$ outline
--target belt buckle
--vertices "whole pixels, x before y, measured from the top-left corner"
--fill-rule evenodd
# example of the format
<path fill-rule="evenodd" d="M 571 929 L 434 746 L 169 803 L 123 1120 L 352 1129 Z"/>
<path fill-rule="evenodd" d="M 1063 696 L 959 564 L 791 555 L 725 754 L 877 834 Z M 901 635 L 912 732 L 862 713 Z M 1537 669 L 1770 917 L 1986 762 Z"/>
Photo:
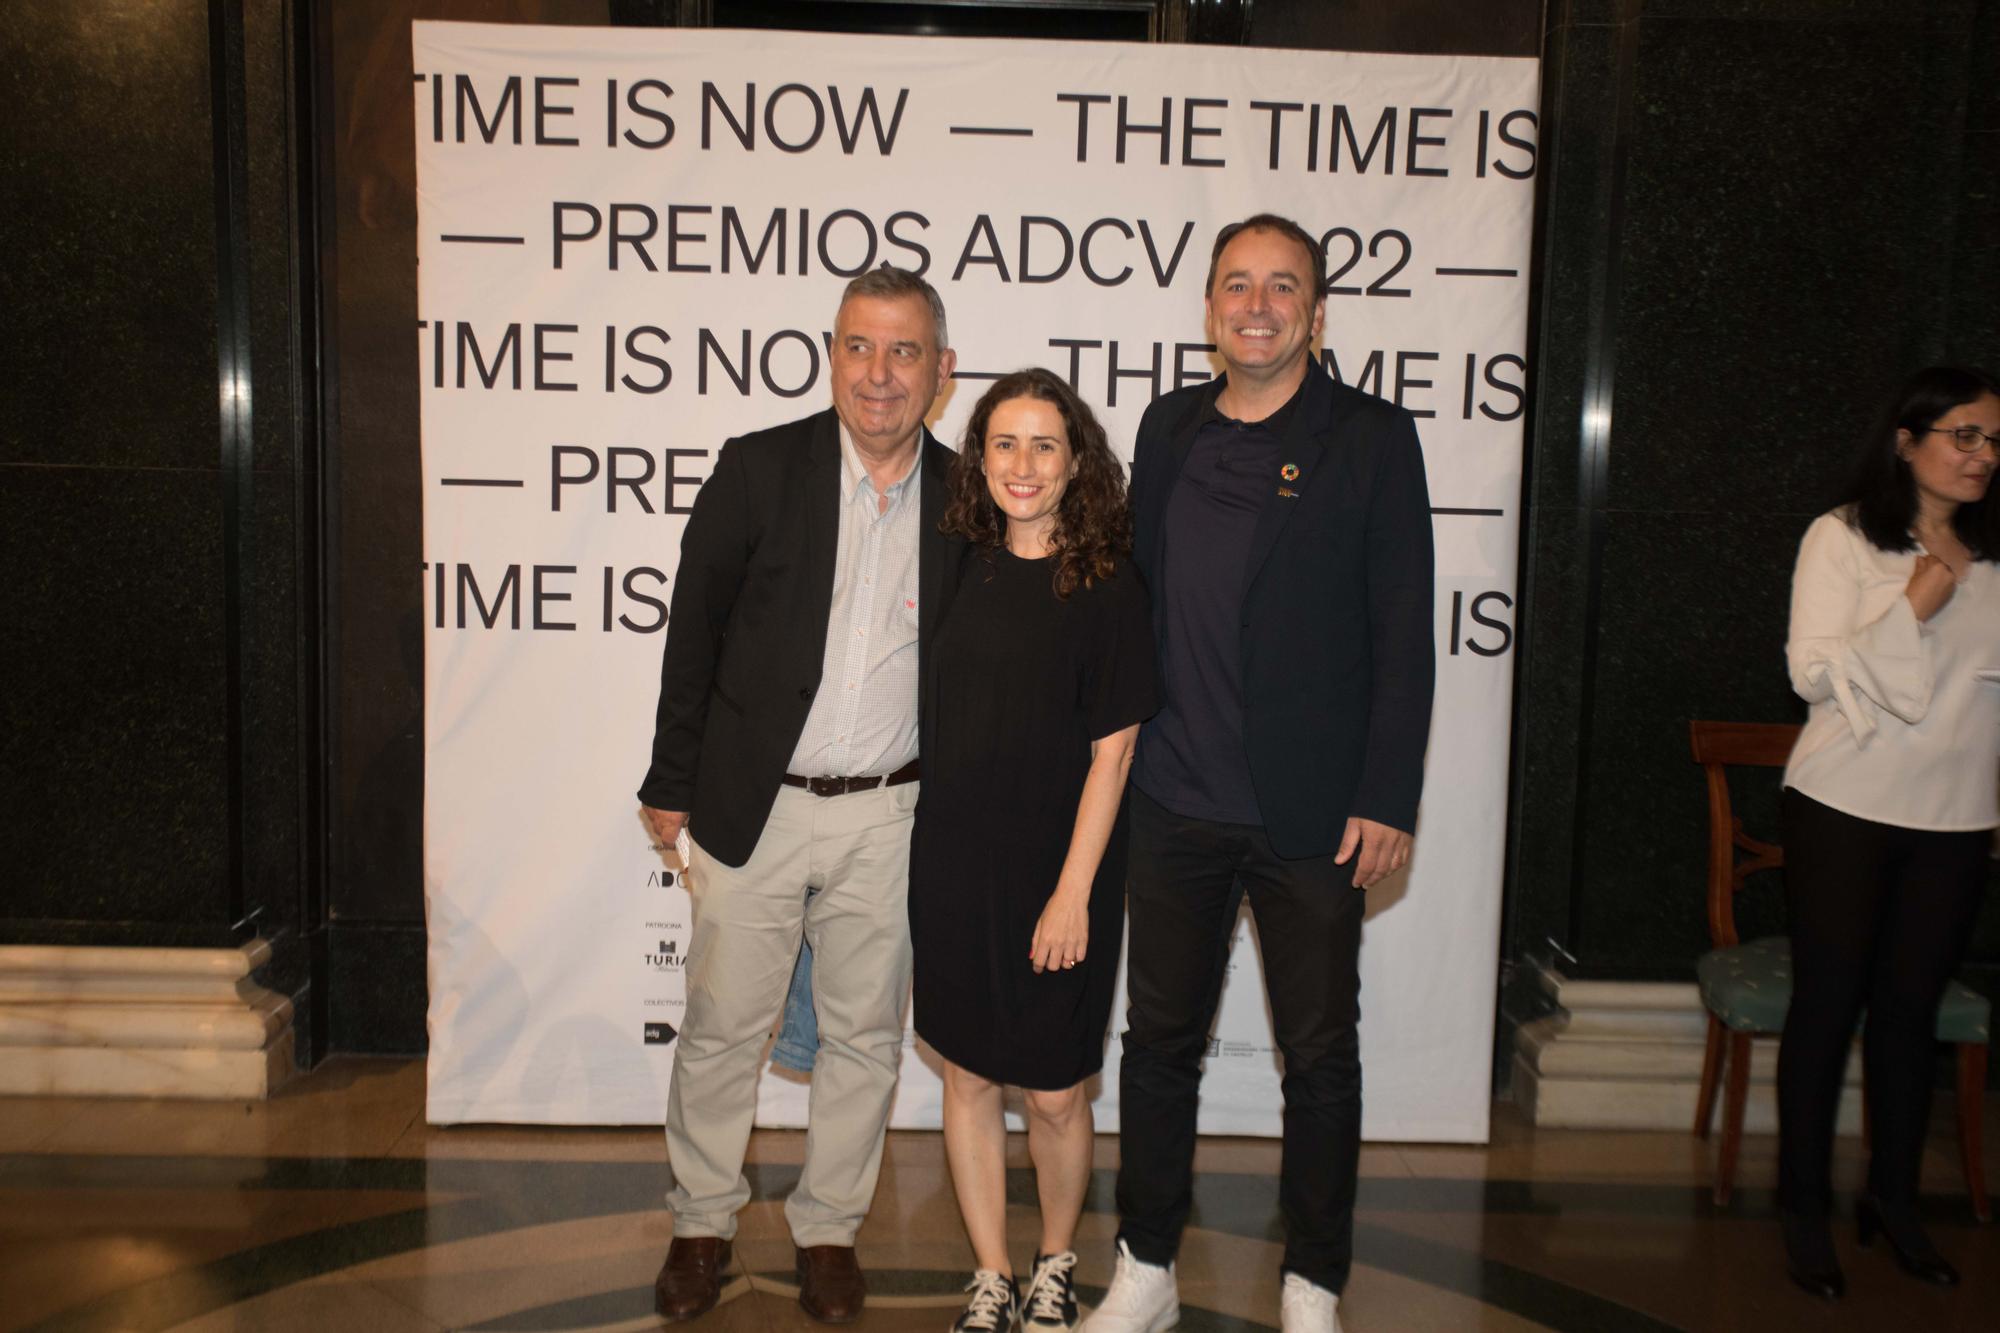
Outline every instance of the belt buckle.
<path fill-rule="evenodd" d="M 811 794 L 823 798 L 836 796 L 846 793 L 846 779 L 838 777 L 815 776 L 808 779 L 807 786 Z"/>

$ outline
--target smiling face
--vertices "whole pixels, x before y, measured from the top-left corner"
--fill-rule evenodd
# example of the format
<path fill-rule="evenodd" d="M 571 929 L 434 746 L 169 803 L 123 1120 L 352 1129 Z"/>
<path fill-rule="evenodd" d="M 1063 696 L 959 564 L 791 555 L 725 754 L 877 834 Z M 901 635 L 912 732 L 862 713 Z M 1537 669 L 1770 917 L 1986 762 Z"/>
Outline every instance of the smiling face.
<path fill-rule="evenodd" d="M 1979 502 L 1989 490 L 2000 453 L 1989 439 L 1970 452 L 1956 448 L 1951 432 L 1958 427 L 1972 426 L 1990 436 L 2000 435 L 2000 398 L 1987 394 L 1943 413 L 1928 432 L 1921 435 L 1899 430 L 1896 453 L 1910 466 L 1918 494 L 1920 509 L 1944 516 L 1962 504 Z"/>
<path fill-rule="evenodd" d="M 1068 483 L 1076 476 L 1078 467 L 1061 412 L 1054 403 L 1031 397 L 1015 397 L 996 405 L 989 417 L 980 460 L 989 495 L 1006 520 L 1008 545 L 1019 554 L 1034 555 L 1045 549 Z"/>
<path fill-rule="evenodd" d="M 1320 332 L 1324 314 L 1324 298 L 1313 290 L 1313 258 L 1296 241 L 1276 231 L 1246 230 L 1235 236 L 1217 258 L 1214 279 L 1205 301 L 1207 331 L 1234 380 L 1277 381 L 1301 372 L 1311 345 Z"/>
<path fill-rule="evenodd" d="M 937 347 L 937 332 L 928 304 L 914 296 L 890 298 L 856 296 L 844 301 L 837 314 L 831 360 L 832 391 L 836 412 L 861 450 L 881 457 L 915 444 L 925 417 L 955 364 L 951 351 Z"/>

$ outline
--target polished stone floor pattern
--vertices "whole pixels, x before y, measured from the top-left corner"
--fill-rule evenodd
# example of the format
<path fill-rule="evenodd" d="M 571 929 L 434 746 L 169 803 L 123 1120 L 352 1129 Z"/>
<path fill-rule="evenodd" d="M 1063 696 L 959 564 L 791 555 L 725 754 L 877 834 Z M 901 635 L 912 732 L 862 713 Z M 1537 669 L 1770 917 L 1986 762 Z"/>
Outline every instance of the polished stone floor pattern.
<path fill-rule="evenodd" d="M 657 1130 L 426 1126 L 421 1062 L 338 1058 L 259 1104 L 0 1098 L 0 1330 L 288 1330 L 371 1333 L 655 1329 L 649 1286 L 669 1238 L 662 1138 Z M 1838 1235 L 1851 1290 L 1839 1305 L 1813 1300 L 1784 1281 L 1771 1197 L 1773 1141 L 1747 1138 L 1735 1203 L 1717 1210 L 1707 1195 L 1710 1148 L 1685 1134 L 1536 1130 L 1501 1103 L 1487 1147 L 1372 1145 L 1363 1148 L 1355 1274 L 1340 1311 L 1347 1330 L 1625 1330 L 1994 1329 L 2000 1322 L 2000 1229 L 1972 1224 L 1944 1099 L 1925 1156 L 1926 1211 L 1940 1247 L 1967 1275 L 1955 1292 L 1920 1287 L 1882 1253 L 1858 1251 L 1849 1226 Z M 1257 1333 L 1278 1324 L 1277 1144 L 1260 1139 L 1203 1140 L 1195 1211 L 1179 1263 L 1185 1333 Z M 875 1207 L 859 1241 L 872 1297 L 857 1330 L 946 1330 L 970 1263 L 936 1133 L 893 1133 Z M 782 1207 L 804 1144 L 799 1132 L 759 1131 L 751 1144 L 753 1201 L 745 1210 L 725 1302 L 689 1333 L 815 1329 L 796 1304 Z M 1093 1301 L 1110 1275 L 1117 1138 L 1103 1135 L 1080 1237 L 1079 1289 Z M 1010 1221 L 1017 1264 L 1027 1265 L 1037 1234 L 1025 1144 L 1011 1144 Z M 1859 1148 L 1843 1140 L 1836 1171 L 1844 1208 L 1861 1178 Z M 1989 1104 L 1988 1143 L 2000 1142 L 2000 1117 Z"/>

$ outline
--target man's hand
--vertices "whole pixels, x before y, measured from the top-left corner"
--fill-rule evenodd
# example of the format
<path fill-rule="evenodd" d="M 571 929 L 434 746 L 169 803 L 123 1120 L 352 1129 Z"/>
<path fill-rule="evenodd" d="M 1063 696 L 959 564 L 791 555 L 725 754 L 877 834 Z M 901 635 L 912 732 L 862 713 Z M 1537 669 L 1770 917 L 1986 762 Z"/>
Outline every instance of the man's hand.
<path fill-rule="evenodd" d="M 687 818 L 687 812 L 662 810 L 642 805 L 642 814 L 655 842 L 655 850 L 664 851 L 674 849 Z"/>
<path fill-rule="evenodd" d="M 1337 864 L 1344 865 L 1359 852 L 1353 879 L 1353 887 L 1366 889 L 1407 864 L 1413 841 L 1409 833 L 1375 821 L 1356 816 L 1348 818 L 1343 838 L 1335 859 Z"/>

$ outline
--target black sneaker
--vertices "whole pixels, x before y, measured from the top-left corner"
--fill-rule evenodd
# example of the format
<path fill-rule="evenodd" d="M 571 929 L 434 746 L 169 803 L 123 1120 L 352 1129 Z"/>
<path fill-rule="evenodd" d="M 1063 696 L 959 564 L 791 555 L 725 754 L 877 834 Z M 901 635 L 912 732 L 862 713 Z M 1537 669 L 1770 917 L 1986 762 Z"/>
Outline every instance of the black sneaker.
<path fill-rule="evenodd" d="M 1079 1314 L 1073 1283 L 1073 1272 L 1078 1258 L 1072 1250 L 1052 1255 L 1036 1255 L 1029 1284 L 1023 1300 L 1023 1327 L 1030 1333 L 1064 1333 L 1077 1327 Z"/>
<path fill-rule="evenodd" d="M 964 1289 L 971 1294 L 966 1308 L 950 1326 L 950 1333 L 1012 1333 L 1018 1323 L 1020 1310 L 1020 1295 L 1014 1278 L 1002 1275 L 993 1270 L 979 1269 Z"/>

